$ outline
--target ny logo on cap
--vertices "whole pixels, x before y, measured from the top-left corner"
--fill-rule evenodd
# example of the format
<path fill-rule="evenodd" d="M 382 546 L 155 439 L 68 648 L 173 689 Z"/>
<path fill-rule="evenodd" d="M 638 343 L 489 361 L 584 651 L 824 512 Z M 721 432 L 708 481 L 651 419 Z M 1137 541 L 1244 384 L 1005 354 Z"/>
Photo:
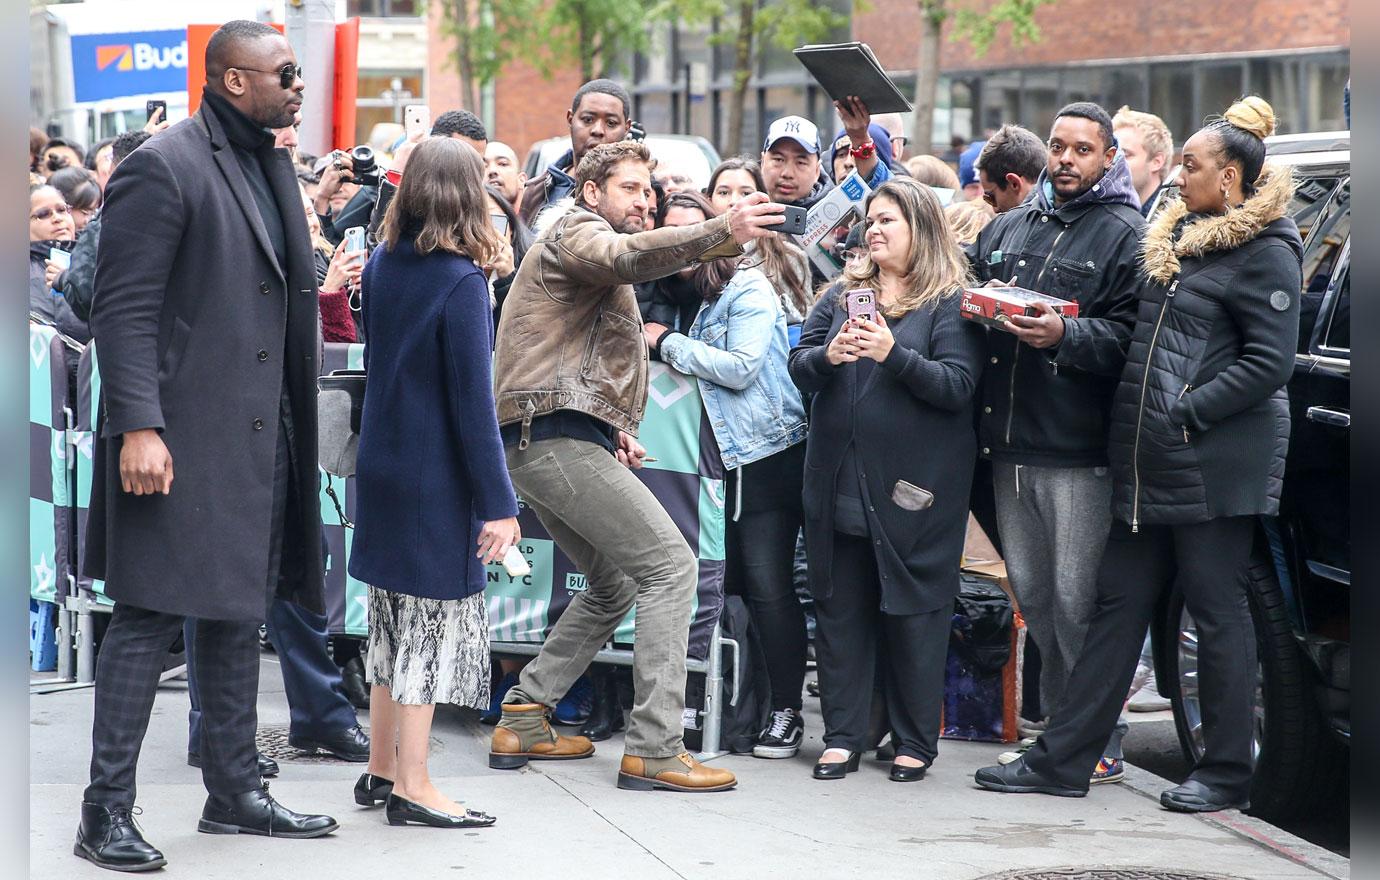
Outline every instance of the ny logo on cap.
<path fill-rule="evenodd" d="M 800 123 L 796 121 L 791 121 L 786 123 L 784 128 L 787 133 L 799 134 L 801 131 Z"/>

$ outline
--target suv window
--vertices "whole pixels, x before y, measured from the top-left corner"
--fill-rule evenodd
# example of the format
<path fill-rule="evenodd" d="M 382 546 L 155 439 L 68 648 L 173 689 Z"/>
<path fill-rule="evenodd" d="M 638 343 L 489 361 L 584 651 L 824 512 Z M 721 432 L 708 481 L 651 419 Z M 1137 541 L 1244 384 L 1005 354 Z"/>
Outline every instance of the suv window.
<path fill-rule="evenodd" d="M 1336 291 L 1327 329 L 1321 346 L 1328 352 L 1337 354 L 1350 353 L 1349 334 L 1349 267 L 1343 267 Z"/>
<path fill-rule="evenodd" d="M 1319 313 L 1344 246 L 1349 236 L 1350 220 L 1350 180 L 1341 178 L 1311 178 L 1300 183 L 1293 206 L 1295 220 L 1305 241 L 1302 263 L 1302 293 L 1298 348 L 1300 352 L 1308 352 L 1313 341 Z"/>

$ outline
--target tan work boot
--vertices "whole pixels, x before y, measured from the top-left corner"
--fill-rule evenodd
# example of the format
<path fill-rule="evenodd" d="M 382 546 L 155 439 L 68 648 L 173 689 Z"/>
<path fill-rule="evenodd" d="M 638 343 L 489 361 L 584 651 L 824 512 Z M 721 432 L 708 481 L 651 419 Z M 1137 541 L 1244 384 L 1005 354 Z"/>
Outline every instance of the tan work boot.
<path fill-rule="evenodd" d="M 684 752 L 676 756 L 667 758 L 647 758 L 625 755 L 622 759 L 617 786 L 622 789 L 649 791 L 657 788 L 683 792 L 702 792 L 727 790 L 736 786 L 736 776 L 731 772 L 718 768 L 711 768 L 694 760 L 688 753 Z"/>
<path fill-rule="evenodd" d="M 585 758 L 593 755 L 596 749 L 588 738 L 581 736 L 568 737 L 556 734 L 547 720 L 547 707 L 536 703 L 502 704 L 502 716 L 492 736 L 489 766 L 494 769 L 517 769 L 526 765 L 529 760 L 565 760 Z"/>

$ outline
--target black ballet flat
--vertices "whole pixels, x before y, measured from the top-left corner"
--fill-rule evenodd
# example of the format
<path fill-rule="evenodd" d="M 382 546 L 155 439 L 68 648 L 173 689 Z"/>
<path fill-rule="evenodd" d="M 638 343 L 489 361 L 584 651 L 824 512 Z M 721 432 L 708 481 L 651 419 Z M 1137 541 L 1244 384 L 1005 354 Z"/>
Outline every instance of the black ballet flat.
<path fill-rule="evenodd" d="M 460 816 L 433 809 L 402 798 L 390 792 L 385 803 L 385 811 L 388 824 L 392 826 L 402 826 L 411 823 L 440 828 L 471 828 L 492 826 L 496 821 L 496 817 L 468 809 Z"/>
<path fill-rule="evenodd" d="M 893 763 L 890 768 L 889 779 L 896 782 L 914 782 L 923 779 L 929 766 L 923 765 L 916 767 L 909 766 Z"/>
<path fill-rule="evenodd" d="M 842 779 L 848 773 L 855 772 L 859 769 L 861 754 L 857 752 L 850 752 L 850 756 L 846 761 L 832 762 L 819 762 L 814 766 L 813 777 L 820 780 Z"/>
<path fill-rule="evenodd" d="M 394 785 L 393 781 L 366 772 L 361 775 L 354 788 L 354 795 L 356 803 L 362 806 L 374 806 L 384 802 L 392 792 Z"/>

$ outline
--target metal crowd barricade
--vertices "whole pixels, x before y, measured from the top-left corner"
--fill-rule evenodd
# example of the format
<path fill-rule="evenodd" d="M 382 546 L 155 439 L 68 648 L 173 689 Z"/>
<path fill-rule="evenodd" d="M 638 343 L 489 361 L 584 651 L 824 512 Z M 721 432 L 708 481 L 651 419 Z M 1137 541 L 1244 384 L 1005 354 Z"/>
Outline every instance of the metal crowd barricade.
<path fill-rule="evenodd" d="M 35 639 L 42 645 L 50 617 L 56 619 L 56 671 L 59 680 L 72 679 L 73 620 L 65 603 L 75 590 L 73 561 L 74 517 L 71 501 L 74 484 L 74 463 L 71 444 L 74 422 L 71 374 L 80 346 L 47 325 L 31 322 L 29 326 L 29 382 L 30 492 L 29 496 L 30 596 L 43 611 L 35 625 L 41 628 Z"/>

